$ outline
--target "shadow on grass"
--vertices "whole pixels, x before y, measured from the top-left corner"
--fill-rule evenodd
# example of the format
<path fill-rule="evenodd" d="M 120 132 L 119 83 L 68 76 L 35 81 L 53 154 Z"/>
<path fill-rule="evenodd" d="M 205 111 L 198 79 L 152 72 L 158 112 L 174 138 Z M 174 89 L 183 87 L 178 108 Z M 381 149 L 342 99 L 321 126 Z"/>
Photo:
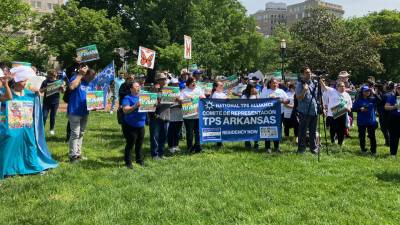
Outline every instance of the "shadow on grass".
<path fill-rule="evenodd" d="M 62 143 L 66 143 L 66 144 L 68 143 L 64 141 L 66 141 L 66 137 L 64 135 L 63 137 L 57 136 L 46 136 L 47 143 L 48 142 L 53 142 Z"/>
<path fill-rule="evenodd" d="M 400 172 L 391 172 L 385 171 L 385 172 L 377 174 L 376 175 L 377 179 L 385 182 L 400 183 Z"/>
<path fill-rule="evenodd" d="M 79 166 L 85 169 L 91 170 L 95 170 L 107 168 L 114 168 L 118 167 L 118 163 L 116 162 L 108 163 L 97 160 L 90 160 L 90 159 L 88 160 L 79 162 Z M 117 161 L 120 162 L 122 161 Z"/>

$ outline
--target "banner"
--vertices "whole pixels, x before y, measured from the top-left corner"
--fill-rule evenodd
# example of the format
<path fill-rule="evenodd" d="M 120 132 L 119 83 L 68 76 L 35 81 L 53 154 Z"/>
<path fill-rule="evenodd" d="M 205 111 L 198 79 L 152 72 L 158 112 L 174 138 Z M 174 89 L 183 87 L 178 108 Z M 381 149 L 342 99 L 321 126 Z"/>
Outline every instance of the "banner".
<path fill-rule="evenodd" d="M 31 128 L 33 124 L 33 111 L 34 103 L 31 101 L 8 101 L 7 104 L 8 105 L 7 114 L 8 125 L 9 129 L 27 128 Z"/>
<path fill-rule="evenodd" d="M 280 140 L 282 127 L 281 118 L 281 105 L 279 101 L 275 99 L 230 99 L 226 100 L 220 99 L 201 99 L 199 105 L 200 115 L 199 113 L 200 123 L 200 138 L 202 143 L 209 142 L 225 142 L 248 141 L 273 140 Z"/>
<path fill-rule="evenodd" d="M 196 81 L 196 85 L 204 91 L 205 95 L 211 95 L 212 90 L 213 86 L 213 83 L 197 82 Z"/>
<path fill-rule="evenodd" d="M 89 111 L 96 110 L 100 110 L 105 108 L 104 101 L 104 91 L 88 91 L 86 96 L 87 104 L 87 110 Z"/>
<path fill-rule="evenodd" d="M 187 59 L 191 59 L 192 44 L 192 40 L 190 36 L 188 36 L 184 35 L 184 58 Z"/>
<path fill-rule="evenodd" d="M 182 102 L 182 106 L 183 118 L 188 118 L 193 117 L 198 115 L 199 105 L 199 99 L 200 98 L 196 97 L 192 99 L 184 99 Z"/>
<path fill-rule="evenodd" d="M 87 62 L 94 61 L 100 59 L 99 53 L 96 45 L 91 45 L 87 46 L 84 47 L 76 49 L 78 59 L 82 62 Z"/>
<path fill-rule="evenodd" d="M 139 112 L 155 112 L 156 110 L 157 101 L 158 95 L 157 93 L 145 93 L 141 92 L 139 95 L 139 101 L 141 104 L 140 109 L 139 107 Z"/>
<path fill-rule="evenodd" d="M 139 53 L 138 58 L 137 65 L 147 68 L 152 69 L 154 68 L 156 53 L 155 51 L 144 47 L 139 46 Z"/>
<path fill-rule="evenodd" d="M 59 93 L 60 89 L 62 86 L 63 82 L 61 80 L 57 80 L 57 81 L 51 83 L 47 85 L 46 90 L 46 97 L 53 95 L 57 93 Z"/>
<path fill-rule="evenodd" d="M 89 90 L 92 91 L 100 91 L 102 90 L 104 92 L 103 103 L 105 107 L 107 104 L 107 97 L 110 85 L 113 80 L 114 80 L 115 76 L 115 68 L 114 61 L 108 65 L 99 73 L 97 74 L 95 78 L 89 85 Z"/>
<path fill-rule="evenodd" d="M 161 103 L 164 104 L 174 104 L 179 96 L 180 95 L 180 91 L 179 87 L 163 87 L 162 91 L 161 92 Z"/>
<path fill-rule="evenodd" d="M 239 81 L 238 82 L 238 77 L 236 75 L 232 75 L 231 77 L 230 75 L 224 83 L 224 88 L 225 90 L 230 89 L 234 88 L 233 87 L 237 86 Z"/>

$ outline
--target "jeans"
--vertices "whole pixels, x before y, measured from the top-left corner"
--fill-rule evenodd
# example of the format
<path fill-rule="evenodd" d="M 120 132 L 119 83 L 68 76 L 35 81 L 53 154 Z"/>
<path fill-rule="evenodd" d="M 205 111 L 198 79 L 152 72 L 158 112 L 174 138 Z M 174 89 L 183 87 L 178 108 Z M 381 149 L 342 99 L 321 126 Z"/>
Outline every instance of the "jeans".
<path fill-rule="evenodd" d="M 309 142 L 310 150 L 315 153 L 315 151 L 318 151 L 317 140 L 316 134 L 317 130 L 318 115 L 309 115 L 301 114 L 300 112 L 299 119 L 299 137 L 298 148 L 298 152 L 302 153 L 306 150 L 307 130 L 309 133 Z"/>
<path fill-rule="evenodd" d="M 358 125 L 358 130 L 359 134 L 360 144 L 361 151 L 365 152 L 366 150 L 366 129 L 368 133 L 368 138 L 370 139 L 371 151 L 371 153 L 375 154 L 376 152 L 377 146 L 375 132 L 375 126 L 373 125 L 368 125 L 370 126 L 364 125 Z"/>
<path fill-rule="evenodd" d="M 59 103 L 50 104 L 44 103 L 43 104 L 43 117 L 44 127 L 46 123 L 46 121 L 49 113 L 50 111 L 50 130 L 54 130 L 55 124 L 56 115 L 59 105 Z"/>
<path fill-rule="evenodd" d="M 202 150 L 200 144 L 199 124 L 199 119 L 184 119 L 184 122 L 186 130 L 186 134 L 187 148 L 189 152 L 192 152 L 193 151 L 197 153 L 201 151 Z M 194 146 L 193 143 L 193 137 L 194 139 Z"/>
<path fill-rule="evenodd" d="M 164 146 L 166 142 L 167 138 L 168 126 L 169 122 L 158 119 L 150 119 L 150 140 L 151 156 L 154 157 L 158 156 L 159 157 L 163 157 L 164 153 Z"/>
<path fill-rule="evenodd" d="M 399 127 L 400 121 L 400 117 L 398 116 L 390 116 L 389 132 L 390 146 L 390 151 L 391 155 L 397 155 L 398 148 L 400 135 L 400 125 Z"/>
<path fill-rule="evenodd" d="M 294 136 L 296 137 L 298 136 L 298 132 L 299 124 L 295 116 L 291 118 L 283 118 L 284 129 L 284 133 L 286 137 L 289 137 L 290 129 L 291 128 L 295 129 L 294 130 Z"/>
<path fill-rule="evenodd" d="M 81 156 L 81 151 L 84 133 L 87 123 L 88 119 L 88 115 L 84 116 L 82 116 L 68 115 L 68 116 L 70 127 L 71 132 L 69 142 L 69 157 L 71 158 L 75 158 Z"/>
<path fill-rule="evenodd" d="M 343 144 L 345 133 L 347 117 L 347 115 L 346 114 L 334 119 L 332 117 L 331 129 L 333 129 L 334 134 L 332 135 L 337 135 L 336 136 L 338 140 L 338 144 L 341 145 Z M 331 141 L 334 136 L 332 137 L 331 135 Z M 333 138 L 333 143 L 334 143 L 334 139 Z"/>
<path fill-rule="evenodd" d="M 142 149 L 143 142 L 145 133 L 145 131 L 144 127 L 133 127 L 129 125 L 123 123 L 122 128 L 123 134 L 125 138 L 126 142 L 126 144 L 124 154 L 125 165 L 127 166 L 131 166 L 132 164 L 132 150 L 134 146 L 135 148 L 135 158 L 136 163 L 141 164 L 143 164 Z"/>
<path fill-rule="evenodd" d="M 326 126 L 329 127 L 329 130 L 331 142 L 332 144 L 335 143 L 335 128 L 333 124 L 334 122 L 334 120 L 332 116 L 328 116 L 326 119 Z"/>
<path fill-rule="evenodd" d="M 179 145 L 179 137 L 182 127 L 183 121 L 178 121 L 174 122 L 170 122 L 169 124 L 168 131 L 168 147 L 172 148 L 173 147 L 178 147 Z"/>
<path fill-rule="evenodd" d="M 390 116 L 386 115 L 382 115 L 379 117 L 380 127 L 382 132 L 385 139 L 385 144 L 389 144 L 390 143 L 389 134 L 389 126 L 388 122 L 389 124 L 388 117 Z"/>

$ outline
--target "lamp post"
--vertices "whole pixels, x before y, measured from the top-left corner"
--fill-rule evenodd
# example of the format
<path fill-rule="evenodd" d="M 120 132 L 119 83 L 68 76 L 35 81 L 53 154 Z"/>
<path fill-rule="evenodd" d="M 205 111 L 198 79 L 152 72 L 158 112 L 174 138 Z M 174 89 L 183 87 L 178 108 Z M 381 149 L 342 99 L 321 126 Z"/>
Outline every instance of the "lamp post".
<path fill-rule="evenodd" d="M 287 45 L 285 44 L 287 44 L 285 39 L 282 39 L 280 44 L 281 52 L 282 63 L 281 67 L 282 79 L 285 83 L 286 82 L 285 78 L 284 69 L 285 62 L 286 50 Z"/>

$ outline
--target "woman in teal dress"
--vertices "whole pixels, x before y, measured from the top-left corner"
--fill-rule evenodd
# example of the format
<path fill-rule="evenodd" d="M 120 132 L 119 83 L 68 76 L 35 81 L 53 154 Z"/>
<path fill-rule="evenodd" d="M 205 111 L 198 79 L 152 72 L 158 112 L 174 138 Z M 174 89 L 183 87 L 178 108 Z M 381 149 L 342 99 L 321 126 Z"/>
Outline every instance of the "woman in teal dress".
<path fill-rule="evenodd" d="M 12 99 L 2 103 L 1 112 L 6 115 L 5 121 L 0 121 L 0 180 L 7 176 L 31 174 L 36 174 L 41 172 L 58 166 L 57 162 L 53 160 L 49 151 L 45 140 L 43 123 L 39 97 L 33 92 L 25 89 L 26 82 L 26 78 L 18 76 L 18 73 L 15 77 L 14 87 L 12 89 Z"/>

